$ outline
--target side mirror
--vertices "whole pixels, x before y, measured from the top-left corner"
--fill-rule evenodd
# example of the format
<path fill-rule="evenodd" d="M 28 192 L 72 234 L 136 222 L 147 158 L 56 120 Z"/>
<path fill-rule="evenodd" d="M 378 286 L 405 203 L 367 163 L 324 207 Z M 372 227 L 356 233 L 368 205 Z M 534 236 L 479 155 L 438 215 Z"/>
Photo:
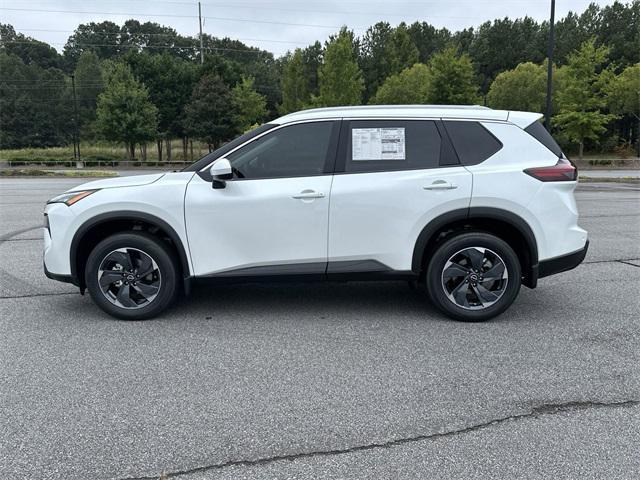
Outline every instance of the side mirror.
<path fill-rule="evenodd" d="M 210 169 L 210 173 L 212 177 L 212 188 L 217 189 L 226 187 L 226 180 L 229 180 L 233 178 L 233 173 L 231 165 L 228 159 L 224 158 L 220 158 L 213 163 Z"/>

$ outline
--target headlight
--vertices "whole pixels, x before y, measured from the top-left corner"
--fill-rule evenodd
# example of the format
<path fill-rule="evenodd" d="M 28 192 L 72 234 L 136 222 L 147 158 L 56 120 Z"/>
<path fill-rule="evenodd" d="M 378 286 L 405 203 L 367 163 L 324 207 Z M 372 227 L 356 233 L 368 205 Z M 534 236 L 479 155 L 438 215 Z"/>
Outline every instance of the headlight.
<path fill-rule="evenodd" d="M 82 191 L 69 192 L 59 195 L 49 200 L 46 204 L 59 203 L 64 203 L 68 206 L 72 205 L 84 198 L 99 190 L 86 190 Z"/>

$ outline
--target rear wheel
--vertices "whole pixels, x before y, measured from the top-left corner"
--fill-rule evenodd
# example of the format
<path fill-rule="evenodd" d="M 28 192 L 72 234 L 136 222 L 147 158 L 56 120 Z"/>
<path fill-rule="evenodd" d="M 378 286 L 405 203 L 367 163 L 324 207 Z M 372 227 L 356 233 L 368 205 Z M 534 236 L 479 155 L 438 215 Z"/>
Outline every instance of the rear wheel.
<path fill-rule="evenodd" d="M 90 253 L 85 270 L 85 280 L 89 293 L 96 304 L 106 312 L 115 317 L 127 320 L 140 320 L 154 317 L 167 308 L 174 300 L 177 292 L 178 276 L 173 255 L 169 248 L 161 241 L 150 235 L 141 232 L 116 234 L 100 242 Z"/>
<path fill-rule="evenodd" d="M 492 235 L 478 232 L 461 234 L 446 241 L 435 251 L 429 263 L 426 273 L 427 291 L 432 302 L 447 315 L 457 320 L 474 322 L 487 320 L 496 316 L 505 311 L 513 302 L 517 296 L 521 283 L 521 270 L 518 258 L 512 248 L 504 241 Z"/>

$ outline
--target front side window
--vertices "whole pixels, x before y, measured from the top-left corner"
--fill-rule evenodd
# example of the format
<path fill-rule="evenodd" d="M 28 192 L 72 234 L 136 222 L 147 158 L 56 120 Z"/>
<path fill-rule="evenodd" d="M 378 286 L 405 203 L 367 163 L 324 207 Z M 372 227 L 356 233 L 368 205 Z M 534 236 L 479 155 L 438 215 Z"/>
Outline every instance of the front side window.
<path fill-rule="evenodd" d="M 365 172 L 388 171 L 435 168 L 439 166 L 441 143 L 441 138 L 434 121 L 412 120 L 361 120 L 349 122 L 349 134 L 345 172 Z"/>
<path fill-rule="evenodd" d="M 241 179 L 258 179 L 312 176 L 323 174 L 329 153 L 334 122 L 330 121 L 297 124 L 283 127 L 266 134 L 227 156 L 233 169 L 235 177 Z"/>

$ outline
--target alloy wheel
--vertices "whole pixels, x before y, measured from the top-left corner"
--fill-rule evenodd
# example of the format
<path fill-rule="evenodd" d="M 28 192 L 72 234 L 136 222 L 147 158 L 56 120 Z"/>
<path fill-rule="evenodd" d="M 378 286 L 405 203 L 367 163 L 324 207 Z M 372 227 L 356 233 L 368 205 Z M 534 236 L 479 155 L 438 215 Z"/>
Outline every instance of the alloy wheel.
<path fill-rule="evenodd" d="M 442 286 L 448 299 L 459 307 L 470 310 L 478 310 L 487 308 L 493 305 L 504 295 L 508 282 L 508 273 L 503 260 L 498 254 L 488 248 L 480 247 L 468 247 L 457 252 L 446 262 L 442 272 Z"/>
<path fill-rule="evenodd" d="M 138 249 L 127 247 L 123 247 L 112 251 L 105 256 L 101 262 L 97 275 L 100 289 L 109 302 L 121 308 L 130 309 L 137 309 L 149 305 L 156 297 L 161 287 L 161 274 L 157 264 L 153 258 L 146 253 Z"/>

